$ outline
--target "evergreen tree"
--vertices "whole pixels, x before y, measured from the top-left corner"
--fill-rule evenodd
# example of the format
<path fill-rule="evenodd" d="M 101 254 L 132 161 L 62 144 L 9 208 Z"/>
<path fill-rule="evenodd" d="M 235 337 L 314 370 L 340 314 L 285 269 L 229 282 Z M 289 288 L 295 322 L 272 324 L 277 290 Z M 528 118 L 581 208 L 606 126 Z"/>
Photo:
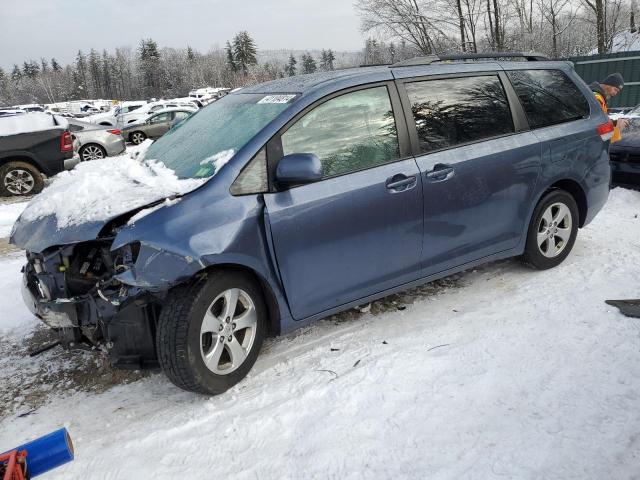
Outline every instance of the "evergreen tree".
<path fill-rule="evenodd" d="M 237 70 L 237 66 L 235 60 L 233 47 L 229 41 L 228 42 L 227 40 L 225 49 L 226 51 L 226 57 L 227 65 L 232 72 L 236 72 Z"/>
<path fill-rule="evenodd" d="M 296 67 L 297 61 L 293 55 L 291 53 L 289 58 L 288 63 L 285 68 L 285 73 L 286 71 L 287 76 L 294 76 L 296 73 Z"/>
<path fill-rule="evenodd" d="M 146 97 L 159 96 L 160 92 L 160 55 L 158 49 L 157 43 L 151 39 L 142 40 L 139 49 L 140 68 L 142 75 L 142 83 L 144 94 Z"/>
<path fill-rule="evenodd" d="M 254 40 L 249 35 L 247 31 L 241 31 L 234 37 L 233 46 L 234 61 L 237 70 L 242 72 L 246 76 L 248 73 L 249 66 L 256 65 L 257 63 L 256 55 L 257 51 Z"/>
<path fill-rule="evenodd" d="M 334 64 L 335 56 L 331 49 L 327 50 L 323 49 L 321 54 L 320 69 L 325 71 L 334 70 Z"/>
<path fill-rule="evenodd" d="M 58 72 L 62 70 L 62 68 L 56 60 L 57 59 L 53 58 L 51 60 L 51 67 L 54 72 Z"/>
<path fill-rule="evenodd" d="M 301 56 L 302 72 L 303 74 L 314 73 L 317 69 L 316 63 L 312 56 L 307 52 Z"/>
<path fill-rule="evenodd" d="M 100 59 L 98 53 L 92 48 L 89 55 L 88 60 L 88 65 L 91 82 L 91 91 L 90 95 L 93 97 L 97 96 L 99 97 L 103 96 L 102 93 L 102 83 L 101 74 Z"/>
<path fill-rule="evenodd" d="M 12 81 L 16 82 L 20 80 L 22 77 L 22 73 L 18 65 L 14 63 L 14 67 L 11 76 Z"/>
<path fill-rule="evenodd" d="M 76 59 L 75 71 L 74 80 L 74 87 L 76 98 L 81 98 L 87 95 L 87 67 L 86 58 L 82 51 L 79 49 Z"/>
<path fill-rule="evenodd" d="M 35 78 L 38 74 L 40 69 L 38 65 L 35 61 L 31 60 L 28 62 L 24 61 L 23 65 L 23 69 L 24 75 L 25 75 L 30 78 Z"/>
<path fill-rule="evenodd" d="M 102 61 L 101 70 L 102 84 L 104 96 L 110 98 L 114 98 L 113 89 L 111 76 L 112 66 L 112 62 L 110 57 L 105 49 L 102 54 Z"/>
<path fill-rule="evenodd" d="M 41 61 L 41 71 L 42 73 L 46 73 L 48 70 L 48 63 L 46 59 L 45 58 L 41 58 L 40 63 Z"/>
<path fill-rule="evenodd" d="M 187 46 L 187 60 L 191 63 L 195 61 L 196 57 L 193 49 L 189 46 Z"/>
<path fill-rule="evenodd" d="M 334 52 L 330 49 L 326 52 L 327 58 L 326 56 L 327 64 L 327 69 L 330 70 L 334 70 L 334 66 L 335 56 Z"/>

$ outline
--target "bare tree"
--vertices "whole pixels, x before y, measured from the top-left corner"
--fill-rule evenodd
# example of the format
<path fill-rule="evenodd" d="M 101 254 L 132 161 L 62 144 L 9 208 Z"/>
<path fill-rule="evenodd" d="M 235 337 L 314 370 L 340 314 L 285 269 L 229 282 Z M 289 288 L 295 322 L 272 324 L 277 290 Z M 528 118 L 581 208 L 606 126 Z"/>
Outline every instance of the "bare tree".
<path fill-rule="evenodd" d="M 572 26 L 576 17 L 576 13 L 571 4 L 571 0 L 539 0 L 538 4 L 542 17 L 548 24 L 551 30 L 551 37 L 552 45 L 551 50 L 553 58 L 559 58 L 558 41 L 558 37 L 563 34 L 566 30 Z"/>
<path fill-rule="evenodd" d="M 433 54 L 449 39 L 447 32 L 453 26 L 459 28 L 459 22 L 449 14 L 446 2 L 439 1 L 399 0 L 358 0 L 354 6 L 362 18 L 362 32 L 378 32 L 405 41 L 410 45 L 415 46 L 422 54 Z"/>

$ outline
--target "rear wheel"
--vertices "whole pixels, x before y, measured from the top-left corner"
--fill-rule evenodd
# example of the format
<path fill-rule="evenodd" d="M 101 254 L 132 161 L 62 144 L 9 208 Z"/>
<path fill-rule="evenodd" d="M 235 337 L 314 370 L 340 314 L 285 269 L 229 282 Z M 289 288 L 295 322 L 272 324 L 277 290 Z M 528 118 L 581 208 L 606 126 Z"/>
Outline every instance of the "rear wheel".
<path fill-rule="evenodd" d="M 129 138 L 132 143 L 136 145 L 138 145 L 142 143 L 147 137 L 145 133 L 140 131 L 136 131 L 132 133 L 131 133 Z"/>
<path fill-rule="evenodd" d="M 256 361 L 265 334 L 266 322 L 266 309 L 260 289 L 250 276 L 238 272 L 221 271 L 210 274 L 207 278 L 171 290 L 160 316 L 156 336 L 158 358 L 161 368 L 173 383 L 183 389 L 205 394 L 219 394 L 230 388 L 244 378 Z"/>
<path fill-rule="evenodd" d="M 18 196 L 35 194 L 40 192 L 44 186 L 44 180 L 41 173 L 33 166 L 24 162 L 17 161 L 7 163 L 0 168 L 0 195 L 7 196 Z"/>
<path fill-rule="evenodd" d="M 537 269 L 547 269 L 559 265 L 569 254 L 575 242 L 577 234 L 579 218 L 579 213 L 577 205 L 573 197 L 564 190 L 553 190 L 545 195 L 538 204 L 534 212 L 529 228 L 523 260 L 528 264 Z"/>
<path fill-rule="evenodd" d="M 94 144 L 87 144 L 80 149 L 79 154 L 82 161 L 87 161 L 101 159 L 106 157 L 106 151 L 100 145 Z"/>

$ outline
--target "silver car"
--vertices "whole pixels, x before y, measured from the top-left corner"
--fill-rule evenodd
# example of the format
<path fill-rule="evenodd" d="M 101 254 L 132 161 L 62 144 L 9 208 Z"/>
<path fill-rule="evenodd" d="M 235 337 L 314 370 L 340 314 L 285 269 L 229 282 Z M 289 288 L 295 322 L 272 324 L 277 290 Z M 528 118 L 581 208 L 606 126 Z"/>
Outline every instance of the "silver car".
<path fill-rule="evenodd" d="M 183 107 L 177 107 L 173 108 L 166 108 L 155 112 L 147 117 L 146 120 L 130 124 L 123 127 L 122 134 L 125 139 L 137 145 L 141 143 L 148 138 L 155 139 L 160 137 L 166 133 L 172 126 L 184 120 L 197 111 L 197 108 Z"/>
<path fill-rule="evenodd" d="M 71 119 L 69 119 L 69 128 L 74 138 L 74 146 L 79 156 L 81 161 L 86 161 L 99 159 L 111 156 L 119 155 L 125 151 L 125 142 L 121 130 L 111 127 L 92 124 Z"/>

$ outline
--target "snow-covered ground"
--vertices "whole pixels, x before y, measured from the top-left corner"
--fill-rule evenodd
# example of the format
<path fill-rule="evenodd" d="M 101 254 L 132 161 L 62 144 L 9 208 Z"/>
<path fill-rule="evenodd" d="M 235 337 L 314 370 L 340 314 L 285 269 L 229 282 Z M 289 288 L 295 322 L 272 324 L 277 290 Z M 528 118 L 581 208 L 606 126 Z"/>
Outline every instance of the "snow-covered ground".
<path fill-rule="evenodd" d="M 15 203 L 3 204 L 0 208 L 0 238 L 4 238 L 9 236 L 13 225 L 26 206 L 29 201 L 20 201 Z"/>
<path fill-rule="evenodd" d="M 76 443 L 76 461 L 49 474 L 50 479 L 121 478 L 224 478 L 297 479 L 301 478 L 558 479 L 637 478 L 640 448 L 640 320 L 628 318 L 604 303 L 605 298 L 640 298 L 640 193 L 616 189 L 595 221 L 580 232 L 573 252 L 559 268 L 542 272 L 531 271 L 513 260 L 501 261 L 374 304 L 368 313 L 346 312 L 284 337 L 269 340 L 248 378 L 223 395 L 210 398 L 182 392 L 157 373 L 101 392 L 59 382 L 30 415 L 20 399 L 0 416 L 0 450 L 65 425 Z M 14 344 L 33 328 L 33 321 L 18 295 L 20 260 L 10 257 L 0 259 L 0 327 L 5 327 L 4 342 Z M 24 358 L 0 363 L 0 383 L 32 364 L 68 371 L 69 355 L 53 350 L 33 359 Z"/>

